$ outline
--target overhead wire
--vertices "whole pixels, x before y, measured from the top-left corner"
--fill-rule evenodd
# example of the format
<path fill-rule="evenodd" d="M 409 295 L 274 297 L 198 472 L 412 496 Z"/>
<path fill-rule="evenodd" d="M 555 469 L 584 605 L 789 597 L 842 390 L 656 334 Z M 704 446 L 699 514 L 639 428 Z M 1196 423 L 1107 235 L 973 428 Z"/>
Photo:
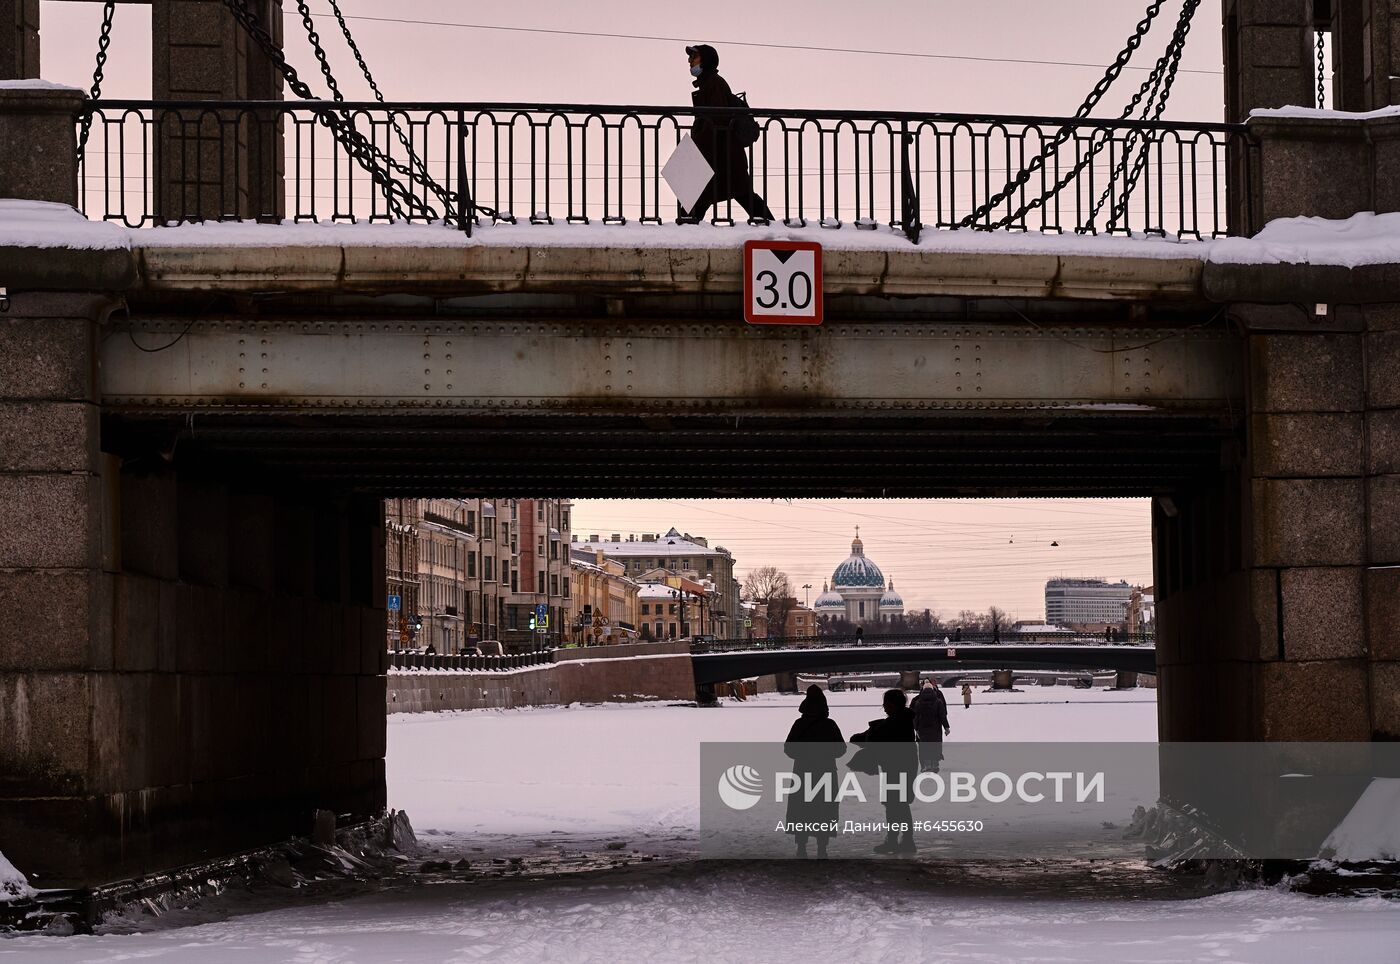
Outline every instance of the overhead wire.
<path fill-rule="evenodd" d="M 727 39 L 708 41 L 716 45 L 813 52 L 991 63 L 1095 69 L 1103 70 L 1106 65 L 1086 62 L 908 51 Z M 346 20 L 509 32 L 607 39 L 676 43 L 692 43 L 696 38 L 688 37 L 577 30 L 497 24 L 361 15 L 345 15 Z M 1218 75 L 1223 71 L 1203 68 L 1180 68 L 1182 73 Z M 312 13 L 317 17 L 331 17 L 332 13 Z M 1151 70 L 1144 67 L 1128 67 L 1134 70 Z"/>

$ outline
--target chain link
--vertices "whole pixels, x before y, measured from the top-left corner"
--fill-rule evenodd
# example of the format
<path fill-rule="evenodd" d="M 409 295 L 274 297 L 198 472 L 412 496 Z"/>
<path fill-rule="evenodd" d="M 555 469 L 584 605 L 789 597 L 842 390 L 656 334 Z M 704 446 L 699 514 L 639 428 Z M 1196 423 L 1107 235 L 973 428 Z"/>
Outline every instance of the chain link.
<path fill-rule="evenodd" d="M 1319 30 L 1316 35 L 1317 81 L 1317 106 L 1320 110 L 1325 106 L 1326 74 L 1324 32 Z"/>
<path fill-rule="evenodd" d="M 106 61 L 111 40 L 111 33 L 115 9 L 115 0 L 106 0 L 103 13 L 103 20 L 100 31 L 92 84 L 90 91 L 90 99 L 94 101 L 100 99 Z M 92 111 L 88 110 L 83 113 L 77 147 L 77 160 L 79 167 L 83 164 L 85 149 L 93 119 Z"/>
<path fill-rule="evenodd" d="M 1074 178 L 1062 179 L 1053 187 L 1015 211 L 992 223 L 978 224 L 993 210 L 1005 202 L 1027 183 L 1036 172 L 1043 169 L 1050 155 L 1056 152 L 1074 134 L 1072 126 L 1060 129 L 1047 145 L 1034 157 L 997 193 L 960 221 L 957 227 L 970 227 L 991 230 L 1005 227 L 1040 207 Z M 1074 114 L 1075 119 L 1086 119 L 1123 71 L 1149 31 L 1166 0 L 1152 0 L 1126 44 Z"/>

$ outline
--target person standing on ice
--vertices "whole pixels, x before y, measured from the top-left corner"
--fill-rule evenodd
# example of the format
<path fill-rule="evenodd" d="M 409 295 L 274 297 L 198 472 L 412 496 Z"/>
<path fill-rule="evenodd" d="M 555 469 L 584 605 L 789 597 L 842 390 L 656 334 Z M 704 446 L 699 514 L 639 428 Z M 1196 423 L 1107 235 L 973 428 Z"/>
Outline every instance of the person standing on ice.
<path fill-rule="evenodd" d="M 771 222 L 774 218 L 764 199 L 756 193 L 749 170 L 746 146 L 753 141 L 741 136 L 745 118 L 738 116 L 708 116 L 703 114 L 695 118 L 691 131 L 691 138 L 714 172 L 714 176 L 686 216 L 686 220 L 702 221 L 711 206 L 718 202 L 732 199 L 745 209 L 752 220 Z M 693 78 L 692 102 L 695 108 L 731 108 L 744 106 L 718 71 L 719 54 L 711 45 L 701 44 L 685 48 Z M 746 119 L 751 133 L 756 125 L 750 117 Z"/>
<path fill-rule="evenodd" d="M 846 751 L 846 745 L 839 727 L 830 717 L 828 704 L 823 690 L 814 683 L 809 687 L 799 708 L 800 718 L 792 725 L 785 742 L 784 751 L 794 762 L 793 771 L 803 782 L 799 789 L 788 796 L 785 821 L 789 824 L 822 824 L 836 826 L 839 818 L 839 802 L 836 797 L 836 790 L 839 785 L 836 762 Z M 806 858 L 808 835 L 816 838 L 817 858 L 826 858 L 830 834 L 797 830 L 794 834 L 798 858 Z M 806 799 L 805 787 L 816 787 L 827 776 L 829 791 L 816 793 L 811 800 Z"/>
<path fill-rule="evenodd" d="M 970 708 L 972 701 L 972 692 L 970 686 L 967 682 L 962 685 L 962 696 L 965 709 Z"/>
<path fill-rule="evenodd" d="M 916 852 L 912 831 L 912 812 L 910 804 L 913 782 L 919 767 L 918 753 L 915 744 L 914 716 L 907 706 L 907 699 L 902 689 L 890 689 L 884 694 L 883 703 L 885 718 L 871 722 L 867 730 L 852 737 L 852 742 L 859 744 L 881 744 L 876 748 L 879 768 L 883 773 L 883 784 L 891 788 L 881 797 L 885 810 L 885 821 L 890 827 L 882 844 L 875 846 L 874 851 L 880 854 L 911 854 Z"/>
<path fill-rule="evenodd" d="M 920 770 L 937 772 L 943 759 L 942 740 L 950 731 L 946 700 L 932 679 L 926 679 L 920 691 L 909 705 L 914 717 L 914 725 L 918 743 Z"/>

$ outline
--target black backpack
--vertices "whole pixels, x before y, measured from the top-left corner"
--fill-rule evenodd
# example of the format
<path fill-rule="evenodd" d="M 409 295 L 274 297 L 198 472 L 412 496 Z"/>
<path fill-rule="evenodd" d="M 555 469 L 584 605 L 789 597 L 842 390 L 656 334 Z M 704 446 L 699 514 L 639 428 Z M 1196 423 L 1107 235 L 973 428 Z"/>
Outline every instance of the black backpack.
<path fill-rule="evenodd" d="M 744 112 L 732 118 L 730 125 L 731 133 L 738 144 L 745 147 L 755 144 L 760 137 L 760 126 L 753 115 L 746 98 L 746 93 L 735 94 L 731 93 L 729 107 L 740 109 Z"/>

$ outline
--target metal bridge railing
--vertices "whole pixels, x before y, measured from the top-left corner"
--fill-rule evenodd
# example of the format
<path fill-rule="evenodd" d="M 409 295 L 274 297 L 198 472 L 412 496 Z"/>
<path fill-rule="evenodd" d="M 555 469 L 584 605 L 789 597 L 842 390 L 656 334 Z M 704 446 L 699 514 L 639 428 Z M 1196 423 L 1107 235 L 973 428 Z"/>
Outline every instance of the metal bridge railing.
<path fill-rule="evenodd" d="M 886 647 L 925 646 L 932 648 L 999 644 L 1023 646 L 1056 644 L 1155 646 L 1155 632 L 1117 633 L 1110 639 L 1101 634 L 1067 631 L 1032 633 L 1003 632 L 999 634 L 979 631 L 962 633 L 956 640 L 951 634 L 907 633 L 870 633 L 859 637 L 853 634 L 756 638 L 718 639 L 692 643 L 691 650 L 693 654 L 809 648 Z"/>
<path fill-rule="evenodd" d="M 554 663 L 554 653 L 550 650 L 546 650 L 504 655 L 432 654 L 416 652 L 388 650 L 389 668 L 400 670 L 442 670 L 491 672 L 511 670 Z"/>
<path fill-rule="evenodd" d="M 280 102 L 91 101 L 83 118 L 92 122 L 80 177 L 80 203 L 87 216 L 136 227 L 206 220 L 330 222 L 446 219 L 466 230 L 485 222 L 604 224 L 675 222 L 682 212 L 660 172 L 699 116 L 726 130 L 736 111 L 600 105 Z M 754 109 L 759 139 L 746 150 L 755 192 L 765 198 L 775 218 L 793 226 L 893 228 L 916 238 L 919 229 L 990 226 L 1010 216 L 1009 229 L 1032 232 L 1137 233 L 1205 239 L 1248 231 L 1231 222 L 1227 181 L 1248 148 L 1243 125 L 1043 117 Z M 1003 201 L 982 208 L 1058 137 L 1065 137 L 1039 170 Z M 746 218 L 740 204 L 724 200 L 710 210 L 709 220 L 722 225 Z"/>

